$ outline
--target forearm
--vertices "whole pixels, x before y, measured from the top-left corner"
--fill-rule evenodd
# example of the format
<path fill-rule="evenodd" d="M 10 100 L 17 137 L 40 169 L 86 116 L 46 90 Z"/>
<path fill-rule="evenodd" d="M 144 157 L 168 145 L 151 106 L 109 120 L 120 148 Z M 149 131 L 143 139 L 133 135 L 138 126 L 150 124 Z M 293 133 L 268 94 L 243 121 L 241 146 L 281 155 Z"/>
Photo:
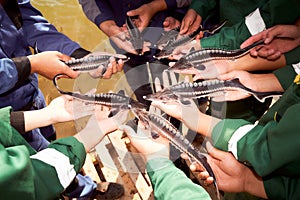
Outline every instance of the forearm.
<path fill-rule="evenodd" d="M 253 74 L 253 79 L 255 83 L 255 85 L 252 89 L 259 92 L 264 92 L 279 91 L 284 92 L 284 90 L 281 85 L 279 81 L 276 76 L 272 73 L 268 73 L 270 74 Z"/>
<path fill-rule="evenodd" d="M 56 123 L 55 119 L 56 118 L 52 116 L 51 112 L 47 112 L 47 111 L 44 107 L 44 109 L 29 111 L 25 111 L 24 114 L 24 122 L 25 132 L 32 130 L 36 128 L 43 127 L 52 124 Z"/>
<path fill-rule="evenodd" d="M 115 36 L 119 28 L 114 20 L 109 20 L 102 22 L 99 26 L 100 29 L 109 37 Z"/>
<path fill-rule="evenodd" d="M 228 61 L 229 65 L 228 68 L 228 72 L 231 71 L 235 70 L 254 71 L 271 70 L 275 70 L 281 67 L 284 67 L 286 64 L 285 56 L 281 56 L 281 57 L 273 61 L 268 60 L 260 57 L 253 57 L 249 54 L 246 55 L 233 61 Z"/>
<path fill-rule="evenodd" d="M 164 0 L 155 0 L 151 2 L 147 5 L 149 5 L 149 9 L 153 9 L 151 10 L 154 11 L 156 13 L 160 11 L 166 10 L 168 8 L 167 5 L 166 1 Z"/>
<path fill-rule="evenodd" d="M 93 124 L 91 124 L 91 122 L 81 131 L 77 133 L 77 134 L 73 136 L 78 140 L 84 145 L 86 152 L 87 152 L 93 148 L 103 139 L 105 135 L 117 129 L 118 127 L 116 123 L 114 122 L 113 118 L 108 118 L 104 120 L 103 120 L 100 122 L 97 121 L 92 119 Z"/>
<path fill-rule="evenodd" d="M 221 121 L 220 119 L 204 114 L 199 111 L 197 117 L 193 116 L 189 119 L 185 118 L 182 119 L 183 123 L 185 123 L 189 129 L 190 129 L 199 133 L 204 136 L 211 137 L 212 131 L 216 124 Z"/>

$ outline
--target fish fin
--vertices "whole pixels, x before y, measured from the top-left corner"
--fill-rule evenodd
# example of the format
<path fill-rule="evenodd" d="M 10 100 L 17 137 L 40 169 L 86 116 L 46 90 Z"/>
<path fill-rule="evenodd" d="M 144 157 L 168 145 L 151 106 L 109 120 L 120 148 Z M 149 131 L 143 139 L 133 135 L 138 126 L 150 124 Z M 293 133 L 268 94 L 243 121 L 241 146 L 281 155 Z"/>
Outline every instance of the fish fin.
<path fill-rule="evenodd" d="M 191 101 L 188 99 L 180 99 L 180 101 L 183 105 L 187 105 L 185 106 L 191 105 Z"/>
<path fill-rule="evenodd" d="M 151 137 L 154 139 L 156 139 L 160 137 L 158 133 L 151 131 Z"/>

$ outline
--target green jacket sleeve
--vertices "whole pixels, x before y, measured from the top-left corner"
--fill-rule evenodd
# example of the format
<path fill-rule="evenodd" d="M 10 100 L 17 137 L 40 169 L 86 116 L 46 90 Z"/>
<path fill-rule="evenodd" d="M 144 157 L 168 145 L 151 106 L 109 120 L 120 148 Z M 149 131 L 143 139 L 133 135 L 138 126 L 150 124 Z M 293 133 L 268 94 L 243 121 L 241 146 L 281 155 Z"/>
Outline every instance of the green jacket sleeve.
<path fill-rule="evenodd" d="M 284 57 L 285 55 L 287 65 L 295 64 L 300 62 L 300 46 L 298 46 L 298 47 L 284 54 Z"/>
<path fill-rule="evenodd" d="M 266 28 L 269 28 L 277 24 L 294 24 L 299 17 L 300 13 L 300 1 L 292 0 L 287 3 L 283 0 L 268 0 L 264 3 L 260 3 L 261 5 L 259 7 L 261 15 L 266 25 Z M 249 31 L 245 23 L 245 19 L 243 16 L 240 21 L 229 27 L 225 27 L 220 30 L 220 32 L 212 36 L 201 39 L 201 48 L 215 47 L 225 49 L 238 49 L 240 46 L 240 44 L 251 36 Z M 236 9 L 242 9 L 237 7 Z"/>
<path fill-rule="evenodd" d="M 300 189 L 299 191 L 300 185 L 300 179 L 295 177 L 295 178 L 280 176 L 275 176 L 277 177 L 268 178 L 264 178 L 263 180 L 266 193 L 269 199 L 283 200 L 292 199 L 300 199 Z"/>
<path fill-rule="evenodd" d="M 6 108 L 0 109 L 0 160 L 2 173 L 0 173 L 0 190 L 1 198 L 6 199 L 55 199 L 68 186 L 84 163 L 85 157 L 85 150 L 82 144 L 73 137 L 66 138 L 58 140 L 50 144 L 48 148 L 39 152 L 35 152 L 23 138 L 10 124 L 10 114 L 11 108 Z"/>
<path fill-rule="evenodd" d="M 202 18 L 203 19 L 204 19 L 210 15 L 216 8 L 217 10 L 217 4 L 216 0 L 200 0 L 202 1 L 196 0 L 192 0 L 190 7 L 190 9 L 192 9 L 196 11 Z"/>
<path fill-rule="evenodd" d="M 182 171 L 175 167 L 171 161 L 167 159 L 163 158 L 157 158 L 148 161 L 147 166 L 147 172 L 150 178 L 153 187 L 155 199 L 159 200 L 174 199 L 188 200 L 193 199 L 201 199 L 205 200 L 210 199 L 209 194 L 200 186 L 194 183 L 189 179 L 186 176 Z"/>
<path fill-rule="evenodd" d="M 297 75 L 294 69 L 291 65 L 287 65 L 287 66 L 280 68 L 274 71 L 273 72 L 273 73 L 277 78 L 281 85 L 284 90 L 286 90 L 292 84 L 295 77 Z"/>
<path fill-rule="evenodd" d="M 297 174 L 300 175 L 300 157 L 297 150 L 300 144 L 299 135 L 300 125 L 298 119 L 299 119 L 300 105 L 299 86 L 293 83 L 293 87 L 288 89 L 286 93 L 291 93 L 288 99 L 283 96 L 268 112 L 260 121 L 260 123 L 252 127 L 250 131 L 246 132 L 242 138 L 236 141 L 237 155 L 238 160 L 250 164 L 260 176 L 265 176 L 275 171 L 284 169 L 284 174 L 288 176 Z M 238 128 L 247 125 L 247 122 L 242 120 L 233 120 L 224 120 L 221 122 L 214 128 L 212 137 L 215 145 L 218 148 L 226 151 L 230 150 L 230 141 L 237 132 L 238 134 Z M 296 167 L 299 171 L 292 170 L 292 167 Z"/>

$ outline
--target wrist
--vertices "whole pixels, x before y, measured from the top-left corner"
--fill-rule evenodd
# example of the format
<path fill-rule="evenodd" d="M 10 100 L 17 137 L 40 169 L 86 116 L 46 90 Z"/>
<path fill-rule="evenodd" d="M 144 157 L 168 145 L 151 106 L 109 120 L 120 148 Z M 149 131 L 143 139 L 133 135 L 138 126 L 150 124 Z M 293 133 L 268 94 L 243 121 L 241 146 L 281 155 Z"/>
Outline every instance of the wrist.
<path fill-rule="evenodd" d="M 154 13 L 165 10 L 167 9 L 167 5 L 165 1 L 166 0 L 155 0 L 149 3 L 148 4 L 149 7 L 153 13 Z"/>
<path fill-rule="evenodd" d="M 36 73 L 37 71 L 37 67 L 36 69 L 37 64 L 36 57 L 38 56 L 34 55 L 31 55 L 27 56 L 27 57 L 30 63 L 31 69 L 31 73 Z"/>
<path fill-rule="evenodd" d="M 109 20 L 102 22 L 99 26 L 100 30 L 101 30 L 109 37 L 116 36 L 114 35 L 118 34 L 116 30 L 119 30 L 119 28 L 116 24 L 115 21 L 111 20 Z"/>

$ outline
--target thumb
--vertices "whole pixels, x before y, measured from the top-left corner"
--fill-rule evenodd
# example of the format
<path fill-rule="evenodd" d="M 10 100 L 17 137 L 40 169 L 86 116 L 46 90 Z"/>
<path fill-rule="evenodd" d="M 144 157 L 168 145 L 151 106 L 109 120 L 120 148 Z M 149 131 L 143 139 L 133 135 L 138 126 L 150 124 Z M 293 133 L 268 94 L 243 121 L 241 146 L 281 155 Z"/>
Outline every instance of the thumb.
<path fill-rule="evenodd" d="M 127 12 L 127 16 L 133 17 L 134 16 L 139 15 L 139 8 L 133 10 L 131 10 Z"/>
<path fill-rule="evenodd" d="M 215 159 L 222 160 L 224 153 L 226 153 L 226 152 L 219 150 L 213 147 L 213 145 L 209 142 L 207 140 L 206 144 L 206 148 L 210 156 Z"/>
<path fill-rule="evenodd" d="M 129 138 L 131 141 L 133 137 L 133 136 L 137 134 L 136 133 L 130 126 L 126 125 L 122 125 L 118 127 L 119 130 L 125 132 Z"/>

